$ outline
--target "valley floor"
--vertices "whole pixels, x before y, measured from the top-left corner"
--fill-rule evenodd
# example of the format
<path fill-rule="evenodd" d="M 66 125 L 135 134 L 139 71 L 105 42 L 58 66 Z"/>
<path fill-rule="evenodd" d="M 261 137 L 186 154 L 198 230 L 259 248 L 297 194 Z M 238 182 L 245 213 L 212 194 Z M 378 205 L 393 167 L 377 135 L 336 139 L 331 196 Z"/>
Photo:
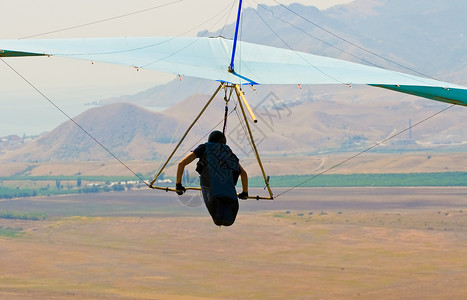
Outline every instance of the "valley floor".
<path fill-rule="evenodd" d="M 0 219 L 0 234 L 10 229 L 18 233 L 0 236 L 0 269 L 0 299 L 292 299 L 462 299 L 467 293 L 467 187 L 452 188 L 300 188 L 285 194 L 273 201 L 242 201 L 236 224 L 230 227 L 215 227 L 197 194 L 181 196 L 146 190 L 90 195 L 73 195 L 0 201 L 0 211 L 47 214 L 47 218 L 40 221 Z"/>

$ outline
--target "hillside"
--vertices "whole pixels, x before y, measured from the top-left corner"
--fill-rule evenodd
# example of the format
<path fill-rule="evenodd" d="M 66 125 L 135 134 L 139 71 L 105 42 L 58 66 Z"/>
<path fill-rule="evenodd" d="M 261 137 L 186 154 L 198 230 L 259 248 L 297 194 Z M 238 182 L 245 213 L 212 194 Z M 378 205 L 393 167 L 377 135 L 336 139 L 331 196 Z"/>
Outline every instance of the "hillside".
<path fill-rule="evenodd" d="M 165 144 L 173 135 L 172 131 L 178 122 L 174 119 L 161 114 L 149 111 L 131 104 L 119 103 L 91 109 L 77 116 L 74 120 L 78 124 L 109 150 L 122 159 L 140 158 L 144 156 L 148 158 L 157 159 L 158 151 L 162 152 Z M 82 161 L 111 159 L 110 155 L 103 150 L 98 144 L 71 121 L 64 123 L 51 132 L 46 134 L 32 142 L 27 144 L 22 148 L 15 151 L 6 152 L 3 156 L 5 160 L 16 161 L 54 161 L 75 160 Z"/>
<path fill-rule="evenodd" d="M 324 93 L 314 95 L 321 100 L 309 101 L 285 101 L 272 94 L 253 107 L 260 122 L 251 125 L 260 151 L 267 156 L 321 155 L 326 153 L 355 152 L 363 150 L 407 128 L 411 121 L 413 125 L 441 110 L 445 105 L 409 96 L 403 99 L 393 100 L 391 92 L 368 87 L 353 88 L 354 97 L 348 98 L 348 88 L 343 89 L 330 98 Z M 168 155 L 171 150 L 208 99 L 208 95 L 196 94 L 162 112 L 155 112 L 127 103 L 116 103 L 88 110 L 75 118 L 76 122 L 119 158 L 126 160 L 157 160 Z M 62 161 L 95 161 L 113 158 L 72 122 L 68 121 L 49 133 L 21 148 L 6 152 L 0 157 L 2 161 L 27 161 L 31 162 Z M 408 151 L 460 152 L 466 150 L 464 107 L 454 107 L 446 112 L 394 138 L 374 150 L 381 153 L 393 153 Z M 222 92 L 215 100 L 192 130 L 176 155 L 182 155 L 206 139 L 206 135 L 212 130 L 222 128 L 224 104 Z M 242 157 L 251 157 L 251 149 L 238 120 L 239 108 L 231 100 L 227 136 L 232 149 Z M 246 92 L 248 97 L 255 92 Z"/>

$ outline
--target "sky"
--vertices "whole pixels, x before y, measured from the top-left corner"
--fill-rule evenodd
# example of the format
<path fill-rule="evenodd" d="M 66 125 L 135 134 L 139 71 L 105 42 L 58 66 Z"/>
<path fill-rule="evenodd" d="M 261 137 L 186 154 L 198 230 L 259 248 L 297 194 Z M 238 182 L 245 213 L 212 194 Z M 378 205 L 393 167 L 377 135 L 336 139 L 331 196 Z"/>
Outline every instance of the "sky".
<path fill-rule="evenodd" d="M 219 29 L 226 23 L 232 23 L 235 19 L 236 7 L 233 0 L 135 0 L 131 1 L 93 0 L 68 1 L 64 0 L 0 0 L 0 18 L 2 25 L 0 40 L 26 38 L 72 38 L 126 36 L 168 36 L 179 35 L 194 36 L 200 31 L 206 29 L 213 31 Z M 136 93 L 143 90 L 172 80 L 175 76 L 148 70 L 135 71 L 132 67 L 117 66 L 55 57 L 34 57 L 30 58 L 10 58 L 5 61 L 39 90 L 72 117 L 91 107 L 84 104 L 107 98 Z M 8 135 L 34 135 L 51 130 L 67 119 L 42 96 L 0 60 L 0 137 Z M 300 3 L 326 9 L 332 6 L 349 3 L 354 0 L 244 0 L 244 6 L 256 7 L 258 3 L 269 5 Z M 233 6 L 230 18 L 209 22 L 208 20 Z M 75 27 L 84 24 L 90 25 Z"/>

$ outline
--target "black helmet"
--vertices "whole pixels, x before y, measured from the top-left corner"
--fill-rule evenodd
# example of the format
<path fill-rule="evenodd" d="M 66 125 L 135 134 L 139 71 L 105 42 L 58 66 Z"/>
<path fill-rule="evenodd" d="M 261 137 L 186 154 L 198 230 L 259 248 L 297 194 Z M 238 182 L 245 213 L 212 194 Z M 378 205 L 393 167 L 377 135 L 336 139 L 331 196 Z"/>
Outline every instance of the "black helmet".
<path fill-rule="evenodd" d="M 224 134 L 220 131 L 216 130 L 216 131 L 211 132 L 208 138 L 208 142 L 224 144 L 226 144 L 226 138 Z"/>

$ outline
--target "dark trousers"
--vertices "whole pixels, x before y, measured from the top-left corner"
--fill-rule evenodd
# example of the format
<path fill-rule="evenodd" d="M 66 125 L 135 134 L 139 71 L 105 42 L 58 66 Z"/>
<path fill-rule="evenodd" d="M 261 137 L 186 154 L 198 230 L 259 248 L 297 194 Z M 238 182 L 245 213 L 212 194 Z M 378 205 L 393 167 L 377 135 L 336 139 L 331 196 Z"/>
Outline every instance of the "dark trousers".
<path fill-rule="evenodd" d="M 201 186 L 203 198 L 206 206 L 215 224 L 219 226 L 228 226 L 232 225 L 235 221 L 239 208 L 238 198 L 233 199 L 226 197 L 213 197 L 211 191 L 210 187 Z"/>

